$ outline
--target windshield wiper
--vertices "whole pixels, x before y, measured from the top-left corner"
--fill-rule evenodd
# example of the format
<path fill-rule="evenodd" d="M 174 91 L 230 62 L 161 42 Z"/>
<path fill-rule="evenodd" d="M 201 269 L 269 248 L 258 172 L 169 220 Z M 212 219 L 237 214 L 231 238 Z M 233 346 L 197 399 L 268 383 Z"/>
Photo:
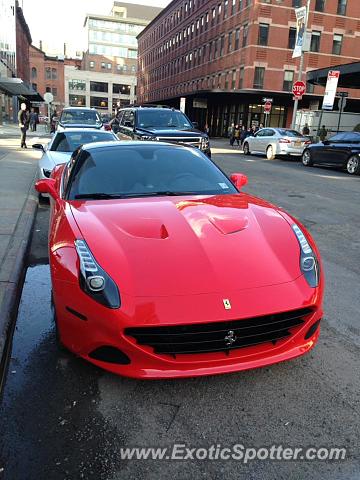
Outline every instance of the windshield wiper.
<path fill-rule="evenodd" d="M 121 194 L 113 194 L 97 192 L 95 193 L 79 194 L 75 195 L 75 199 L 106 199 L 119 198 L 123 198 L 123 195 Z"/>
<path fill-rule="evenodd" d="M 199 195 L 199 192 L 189 191 L 159 191 L 155 192 L 151 192 L 131 193 L 124 194 L 118 193 L 112 194 L 96 192 L 96 193 L 79 194 L 75 195 L 75 199 L 116 199 L 139 198 L 147 197 L 166 196 L 172 196 L 195 195 Z"/>

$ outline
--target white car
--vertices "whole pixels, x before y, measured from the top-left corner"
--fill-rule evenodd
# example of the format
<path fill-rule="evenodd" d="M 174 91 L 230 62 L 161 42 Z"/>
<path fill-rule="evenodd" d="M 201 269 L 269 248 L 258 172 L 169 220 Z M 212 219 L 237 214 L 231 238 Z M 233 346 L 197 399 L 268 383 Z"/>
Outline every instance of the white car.
<path fill-rule="evenodd" d="M 295 130 L 283 128 L 262 128 L 253 136 L 246 137 L 243 143 L 243 148 L 244 154 L 248 155 L 255 153 L 265 154 L 269 160 L 273 159 L 277 156 L 286 156 L 290 155 L 301 156 L 304 150 L 311 142 L 311 140 Z"/>
<path fill-rule="evenodd" d="M 117 136 L 112 132 L 94 129 L 82 129 L 70 128 L 63 132 L 56 132 L 47 146 L 43 146 L 42 144 L 33 144 L 32 148 L 44 151 L 39 163 L 38 179 L 42 179 L 49 178 L 54 167 L 60 164 L 67 163 L 73 153 L 80 145 L 97 142 L 119 141 Z"/>

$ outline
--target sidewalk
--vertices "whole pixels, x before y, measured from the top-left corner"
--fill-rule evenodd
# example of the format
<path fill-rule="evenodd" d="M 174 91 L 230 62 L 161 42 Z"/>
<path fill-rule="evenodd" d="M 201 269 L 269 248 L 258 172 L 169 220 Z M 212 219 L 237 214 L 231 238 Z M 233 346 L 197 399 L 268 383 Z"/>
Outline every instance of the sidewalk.
<path fill-rule="evenodd" d="M 17 137 L 15 138 L 20 138 L 20 130 L 17 124 L 3 124 L 5 125 L 0 125 L 0 139 L 5 138 L 12 138 Z M 43 124 L 37 126 L 37 131 L 35 132 L 31 132 L 30 129 L 27 132 L 27 138 L 30 138 L 38 136 L 46 135 L 45 129 L 45 125 L 41 125 Z"/>
<path fill-rule="evenodd" d="M 40 156 L 38 151 L 30 149 L 33 141 L 30 137 L 28 143 L 29 148 L 22 150 L 19 145 L 19 135 L 16 128 L 12 132 L 17 134 L 15 139 L 13 135 L 0 134 L 0 265 L 0 363 L 2 358 L 7 337 L 11 333 L 13 320 L 16 316 L 16 309 L 19 291 L 21 287 L 25 260 L 28 247 L 30 243 L 32 228 L 38 204 L 37 195 L 33 187 L 37 169 L 37 164 Z M 46 137 L 42 137 L 38 132 L 36 141 L 46 142 Z"/>

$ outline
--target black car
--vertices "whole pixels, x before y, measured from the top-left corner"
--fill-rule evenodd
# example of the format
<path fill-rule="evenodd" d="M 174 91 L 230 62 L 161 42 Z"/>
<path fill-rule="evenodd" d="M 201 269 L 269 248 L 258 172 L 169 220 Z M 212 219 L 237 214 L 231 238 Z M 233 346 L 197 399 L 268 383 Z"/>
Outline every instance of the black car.
<path fill-rule="evenodd" d="M 302 163 L 306 166 L 314 166 L 312 165 L 341 167 L 346 169 L 349 174 L 360 174 L 360 132 L 356 132 L 345 132 L 334 135 L 330 139 L 314 144 L 309 145 L 304 151 L 302 155 Z"/>
<path fill-rule="evenodd" d="M 111 121 L 111 127 L 121 140 L 151 140 L 180 143 L 199 148 L 202 151 L 209 157 L 211 157 L 209 138 L 207 134 L 195 128 L 194 125 L 185 114 L 180 111 L 170 107 L 146 106 L 132 106 L 120 110 L 117 115 L 115 120 Z"/>

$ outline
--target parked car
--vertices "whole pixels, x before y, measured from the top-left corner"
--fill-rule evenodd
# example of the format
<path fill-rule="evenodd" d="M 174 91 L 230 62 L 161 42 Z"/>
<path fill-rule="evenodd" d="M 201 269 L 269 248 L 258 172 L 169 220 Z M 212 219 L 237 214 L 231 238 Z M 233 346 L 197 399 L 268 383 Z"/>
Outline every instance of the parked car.
<path fill-rule="evenodd" d="M 77 149 L 80 145 L 89 143 L 109 141 L 118 141 L 116 135 L 111 132 L 100 131 L 96 129 L 80 129 L 70 128 L 63 132 L 57 131 L 47 146 L 38 143 L 32 145 L 32 148 L 40 150 L 44 153 L 43 154 L 39 162 L 38 178 L 41 179 L 50 177 L 52 171 L 55 166 L 67 162 L 70 158 L 73 151 Z"/>
<path fill-rule="evenodd" d="M 120 140 L 145 140 L 168 141 L 185 144 L 199 148 L 202 151 L 209 157 L 211 157 L 211 152 L 209 138 L 207 134 L 198 130 L 185 114 L 180 111 L 173 108 L 161 106 L 132 106 L 119 111 L 115 120 L 111 122 L 112 129 L 118 134 Z"/>
<path fill-rule="evenodd" d="M 262 200 L 239 191 L 247 182 L 246 176 L 238 173 L 229 178 L 200 150 L 180 145 L 150 141 L 88 143 L 80 148 L 67 164 L 56 167 L 50 178 L 36 182 L 37 191 L 52 195 L 49 251 L 55 321 L 59 342 L 77 355 L 103 368 L 118 374 L 144 379 L 209 375 L 255 368 L 290 359 L 308 353 L 318 340 L 322 315 L 324 281 L 319 252 L 306 228 L 284 211 Z"/>
<path fill-rule="evenodd" d="M 306 166 L 312 166 L 314 165 L 343 168 L 350 174 L 360 175 L 360 132 L 353 132 L 345 132 L 337 134 L 327 140 L 308 146 L 304 151 L 302 157 L 302 163 Z"/>
<path fill-rule="evenodd" d="M 286 156 L 290 155 L 301 156 L 305 147 L 311 143 L 310 139 L 295 130 L 283 128 L 262 128 L 254 136 L 250 136 L 245 139 L 243 145 L 244 154 L 249 155 L 253 153 L 261 153 L 266 155 L 267 159 L 273 159 L 277 156 Z"/>
<path fill-rule="evenodd" d="M 96 110 L 92 108 L 78 107 L 70 107 L 63 109 L 60 117 L 58 122 L 57 129 L 59 131 L 63 131 L 68 128 L 93 128 L 100 129 L 103 127 L 103 123 L 99 114 Z"/>

